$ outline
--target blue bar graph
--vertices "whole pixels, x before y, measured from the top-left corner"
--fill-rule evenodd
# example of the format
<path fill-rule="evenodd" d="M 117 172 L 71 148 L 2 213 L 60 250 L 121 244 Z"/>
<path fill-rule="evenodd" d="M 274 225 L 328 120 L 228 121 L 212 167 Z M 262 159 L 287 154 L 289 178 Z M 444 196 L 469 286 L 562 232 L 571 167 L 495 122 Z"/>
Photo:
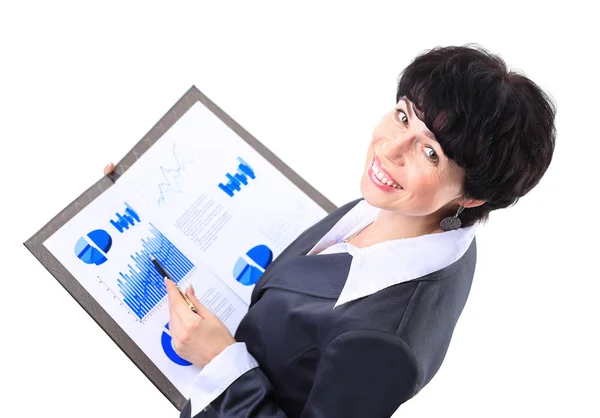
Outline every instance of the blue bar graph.
<path fill-rule="evenodd" d="M 227 184 L 219 183 L 219 187 L 227 194 L 231 197 L 233 197 L 235 192 L 241 190 L 242 183 L 244 186 L 248 185 L 248 177 L 255 180 L 255 174 L 252 168 L 240 157 L 236 158 L 240 164 L 238 166 L 236 171 L 233 175 L 229 173 L 225 174 L 229 181 Z"/>
<path fill-rule="evenodd" d="M 134 226 L 135 221 L 140 222 L 140 218 L 136 212 L 134 211 L 132 207 L 125 202 L 126 209 L 123 215 L 116 213 L 117 219 L 115 220 L 110 220 L 110 223 L 121 233 L 122 233 L 131 226 Z"/>
<path fill-rule="evenodd" d="M 142 250 L 130 256 L 133 261 L 133 265 L 129 264 L 129 272 L 125 274 L 120 272 L 121 279 L 116 279 L 125 304 L 137 315 L 140 320 L 154 308 L 166 295 L 166 288 L 162 278 L 152 263 L 149 256 L 151 254 L 160 262 L 176 283 L 183 279 L 188 272 L 194 267 L 193 263 L 170 241 L 150 222 L 150 232 L 152 236 L 142 240 Z"/>

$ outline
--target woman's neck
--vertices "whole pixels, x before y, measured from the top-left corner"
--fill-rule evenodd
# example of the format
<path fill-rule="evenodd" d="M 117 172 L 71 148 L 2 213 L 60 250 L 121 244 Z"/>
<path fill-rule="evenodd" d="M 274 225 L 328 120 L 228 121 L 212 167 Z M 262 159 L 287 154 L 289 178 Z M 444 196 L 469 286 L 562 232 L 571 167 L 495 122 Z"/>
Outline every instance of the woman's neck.
<path fill-rule="evenodd" d="M 366 227 L 349 241 L 349 242 L 358 247 L 366 247 L 386 241 L 398 239 L 411 238 L 428 234 L 439 233 L 443 232 L 439 224 L 438 216 L 416 217 L 402 215 L 382 209 L 374 221 Z"/>

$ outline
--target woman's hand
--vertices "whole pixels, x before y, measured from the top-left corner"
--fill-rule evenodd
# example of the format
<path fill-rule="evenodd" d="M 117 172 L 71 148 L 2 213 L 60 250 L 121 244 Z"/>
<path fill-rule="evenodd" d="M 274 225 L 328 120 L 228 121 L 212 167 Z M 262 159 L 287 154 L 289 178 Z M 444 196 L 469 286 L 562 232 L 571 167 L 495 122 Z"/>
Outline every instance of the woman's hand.
<path fill-rule="evenodd" d="M 115 167 L 113 163 L 109 163 L 104 169 L 104 175 L 108 175 L 114 171 Z"/>
<path fill-rule="evenodd" d="M 236 342 L 226 326 L 213 314 L 200 304 L 194 293 L 193 287 L 188 287 L 186 294 L 195 306 L 198 313 L 192 312 L 171 280 L 166 278 L 165 282 L 167 290 L 170 314 L 169 326 L 175 351 L 182 358 L 196 365 L 203 367 L 226 348 Z M 103 171 L 104 175 L 108 175 L 114 171 L 115 167 L 114 163 L 108 163 Z"/>
<path fill-rule="evenodd" d="M 236 342 L 234 338 L 226 327 L 217 316 L 208 311 L 198 300 L 191 285 L 186 289 L 186 294 L 195 306 L 197 313 L 193 312 L 180 294 L 172 280 L 165 279 L 167 290 L 170 314 L 169 328 L 173 341 L 173 346 L 177 354 L 184 359 L 196 365 L 203 367 L 226 348 Z"/>

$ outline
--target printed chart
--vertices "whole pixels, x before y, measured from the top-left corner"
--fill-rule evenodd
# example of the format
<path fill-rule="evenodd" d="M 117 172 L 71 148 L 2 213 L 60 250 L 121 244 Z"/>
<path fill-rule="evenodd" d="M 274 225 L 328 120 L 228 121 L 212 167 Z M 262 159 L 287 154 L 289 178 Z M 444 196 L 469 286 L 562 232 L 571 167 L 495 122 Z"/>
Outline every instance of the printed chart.
<path fill-rule="evenodd" d="M 166 288 L 162 278 L 150 260 L 150 255 L 154 256 L 165 268 L 176 283 L 182 280 L 195 265 L 152 224 L 149 223 L 151 236 L 141 241 L 141 250 L 130 256 L 132 263 L 127 265 L 129 271 L 119 273 L 121 278 L 117 280 L 120 292 L 123 297 L 123 302 L 137 315 L 140 320 L 158 304 L 166 295 Z"/>

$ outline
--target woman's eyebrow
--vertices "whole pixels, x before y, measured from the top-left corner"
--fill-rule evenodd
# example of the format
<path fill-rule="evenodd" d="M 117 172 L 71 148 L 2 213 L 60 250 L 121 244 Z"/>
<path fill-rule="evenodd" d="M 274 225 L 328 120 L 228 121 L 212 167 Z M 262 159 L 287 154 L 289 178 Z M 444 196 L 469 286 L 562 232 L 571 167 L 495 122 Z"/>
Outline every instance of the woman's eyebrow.
<path fill-rule="evenodd" d="M 403 102 L 408 110 L 409 116 L 411 119 L 416 117 L 415 114 L 413 106 L 415 106 L 413 104 L 408 102 L 408 100 L 404 97 L 398 99 Z M 437 142 L 437 141 L 433 133 L 426 129 L 423 133 L 430 139 Z"/>
<path fill-rule="evenodd" d="M 408 111 L 409 115 L 411 119 L 415 117 L 414 111 L 411 105 L 405 97 L 398 99 L 403 102 Z"/>

